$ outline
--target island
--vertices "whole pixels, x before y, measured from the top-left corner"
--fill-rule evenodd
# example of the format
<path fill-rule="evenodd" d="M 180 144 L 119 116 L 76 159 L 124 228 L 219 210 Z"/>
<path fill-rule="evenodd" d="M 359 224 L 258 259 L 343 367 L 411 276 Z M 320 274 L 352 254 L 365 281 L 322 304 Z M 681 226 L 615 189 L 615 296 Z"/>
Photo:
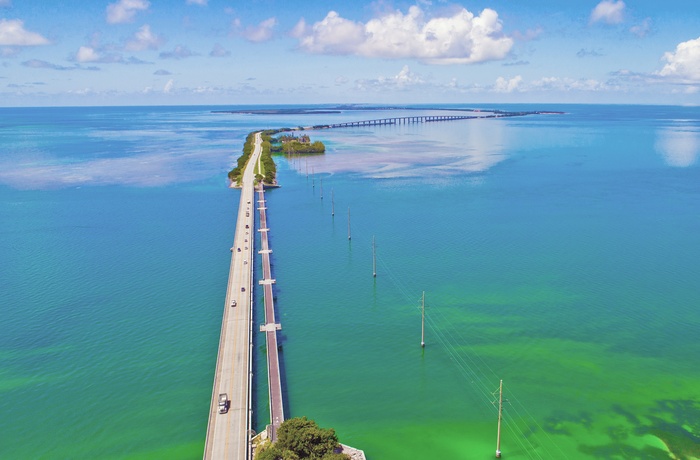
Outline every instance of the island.
<path fill-rule="evenodd" d="M 320 141 L 311 142 L 310 137 L 306 134 L 300 135 L 286 134 L 294 130 L 290 128 L 283 128 L 281 129 L 269 129 L 261 131 L 262 143 L 262 150 L 259 163 L 255 168 L 256 183 L 261 183 L 266 187 L 277 187 L 276 172 L 276 165 L 272 157 L 272 153 L 291 155 L 316 155 L 325 153 L 325 145 Z M 233 187 L 239 187 L 243 171 L 252 153 L 256 134 L 252 131 L 247 137 L 243 149 L 243 154 L 238 158 L 236 167 L 227 173 Z M 273 137 L 280 133 L 286 133 L 279 136 Z"/>

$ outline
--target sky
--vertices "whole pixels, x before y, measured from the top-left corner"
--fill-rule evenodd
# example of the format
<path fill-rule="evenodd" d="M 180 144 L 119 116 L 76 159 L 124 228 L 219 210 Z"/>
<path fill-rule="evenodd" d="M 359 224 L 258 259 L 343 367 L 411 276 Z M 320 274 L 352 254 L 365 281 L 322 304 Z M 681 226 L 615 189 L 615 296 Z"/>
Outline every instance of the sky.
<path fill-rule="evenodd" d="M 0 0 L 0 106 L 323 104 L 358 103 L 395 104 L 432 103 L 594 103 L 700 105 L 700 3 L 696 0 L 503 0 L 453 1 L 247 0 Z"/>

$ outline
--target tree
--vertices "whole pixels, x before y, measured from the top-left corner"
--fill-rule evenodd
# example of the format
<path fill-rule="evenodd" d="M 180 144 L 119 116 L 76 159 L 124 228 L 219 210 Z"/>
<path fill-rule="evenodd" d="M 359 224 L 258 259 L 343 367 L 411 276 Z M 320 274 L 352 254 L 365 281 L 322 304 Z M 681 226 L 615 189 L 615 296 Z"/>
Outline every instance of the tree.
<path fill-rule="evenodd" d="M 304 459 L 315 460 L 346 460 L 350 458 L 343 454 L 337 454 L 333 452 L 339 445 L 338 439 L 333 429 L 325 429 L 318 427 L 315 421 L 302 417 L 285 420 L 277 431 L 277 441 L 266 448 L 262 448 L 256 455 L 256 460 L 300 460 Z"/>

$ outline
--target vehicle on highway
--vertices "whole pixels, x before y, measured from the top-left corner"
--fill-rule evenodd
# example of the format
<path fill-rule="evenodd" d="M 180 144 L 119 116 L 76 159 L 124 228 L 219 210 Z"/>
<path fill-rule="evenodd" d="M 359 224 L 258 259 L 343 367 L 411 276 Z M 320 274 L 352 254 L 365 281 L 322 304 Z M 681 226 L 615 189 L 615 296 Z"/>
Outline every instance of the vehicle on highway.
<path fill-rule="evenodd" d="M 241 287 L 241 292 L 245 292 L 245 287 Z"/>
<path fill-rule="evenodd" d="M 237 302 L 234 298 L 234 300 L 232 300 L 231 305 L 231 307 L 235 307 L 237 306 Z"/>
<path fill-rule="evenodd" d="M 221 393 L 223 394 L 219 394 L 218 405 L 218 409 L 220 414 L 222 414 L 227 413 L 230 406 L 230 402 L 228 398 L 227 393 Z"/>

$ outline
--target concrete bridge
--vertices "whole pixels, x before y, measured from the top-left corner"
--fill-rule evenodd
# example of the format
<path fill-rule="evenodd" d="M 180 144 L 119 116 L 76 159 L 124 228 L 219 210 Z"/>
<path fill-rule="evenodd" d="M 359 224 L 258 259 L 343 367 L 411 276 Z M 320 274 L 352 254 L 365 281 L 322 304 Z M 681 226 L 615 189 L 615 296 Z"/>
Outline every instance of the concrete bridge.
<path fill-rule="evenodd" d="M 251 204 L 254 199 L 254 167 L 261 153 L 261 134 L 256 132 L 256 140 L 251 159 L 244 170 L 234 240 L 231 250 L 231 259 L 229 277 L 223 310 L 223 318 L 213 386 L 204 455 L 204 459 L 217 459 L 248 460 L 252 458 L 250 451 L 250 440 L 252 433 L 252 345 L 253 271 L 254 213 L 250 212 Z M 223 412 L 219 408 L 219 395 L 226 395 L 228 403 Z"/>

